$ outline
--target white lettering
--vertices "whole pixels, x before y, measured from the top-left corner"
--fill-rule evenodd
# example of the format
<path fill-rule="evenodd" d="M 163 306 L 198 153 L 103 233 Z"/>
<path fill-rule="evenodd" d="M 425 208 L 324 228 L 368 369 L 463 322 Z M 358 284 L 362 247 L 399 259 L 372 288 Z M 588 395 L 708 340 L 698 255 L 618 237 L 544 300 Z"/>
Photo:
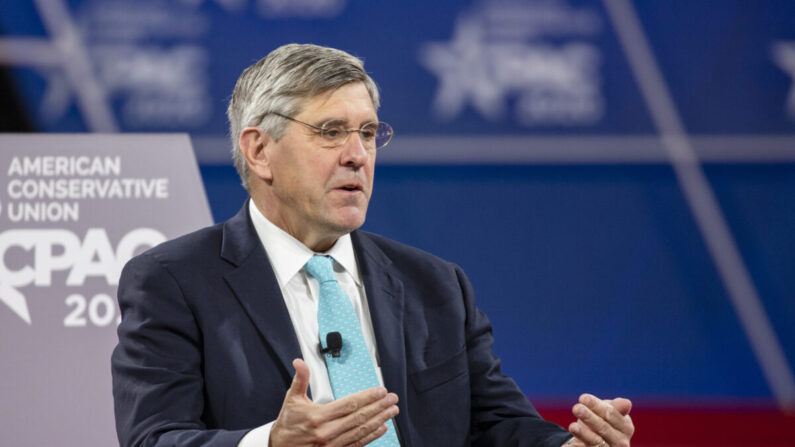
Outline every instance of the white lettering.
<path fill-rule="evenodd" d="M 73 260 L 73 267 L 68 276 L 66 282 L 66 286 L 77 286 L 83 284 L 87 276 L 104 276 L 108 284 L 112 284 L 116 276 L 116 271 L 115 258 L 111 244 L 104 229 L 96 228 L 92 228 L 88 230 L 84 239 L 82 248 L 77 256 Z"/>
<path fill-rule="evenodd" d="M 11 180 L 8 184 L 7 190 L 10 198 L 17 199 L 21 198 L 21 181 L 16 179 L 15 180 Z"/>
<path fill-rule="evenodd" d="M 71 179 L 61 178 L 57 179 L 14 179 L 8 182 L 7 188 L 8 196 L 12 199 L 25 199 L 29 200 L 42 199 L 70 199 L 74 200 L 98 198 L 103 199 L 111 199 L 168 198 L 168 178 L 160 178 L 145 179 L 139 178 L 107 179 L 92 178 L 80 179 L 75 178 Z"/>
<path fill-rule="evenodd" d="M 65 304 L 72 309 L 64 319 L 64 327 L 86 327 L 89 322 L 93 325 L 101 327 L 107 326 L 112 323 L 115 317 L 117 324 L 120 323 L 121 315 L 117 312 L 114 300 L 108 294 L 100 293 L 89 300 L 85 296 L 78 294 L 69 295 L 65 300 Z"/>
<path fill-rule="evenodd" d="M 24 202 L 10 202 L 8 205 L 8 217 L 11 222 L 60 222 L 71 221 L 75 222 L 79 220 L 79 203 L 41 202 L 30 203 Z"/>
<path fill-rule="evenodd" d="M 43 231 L 38 234 L 23 230 L 19 230 L 21 238 L 37 237 L 34 248 L 34 265 L 35 275 L 34 284 L 38 286 L 50 286 L 52 282 L 52 272 L 68 269 L 74 262 L 73 260 L 80 248 L 80 242 L 77 236 L 67 230 L 57 229 Z M 60 255 L 55 254 L 54 247 L 63 247 Z"/>
<path fill-rule="evenodd" d="M 0 283 L 12 287 L 24 287 L 31 284 L 38 286 L 48 286 L 52 284 L 52 272 L 70 270 L 65 283 L 69 286 L 82 286 L 88 277 L 101 277 L 110 285 L 117 285 L 122 266 L 140 249 L 156 245 L 166 240 L 165 236 L 159 231 L 149 228 L 134 229 L 122 237 L 114 251 L 104 228 L 93 228 L 88 230 L 82 242 L 72 231 L 60 229 L 17 229 L 0 232 Z M 32 263 L 12 270 L 6 264 L 6 253 L 12 248 L 34 253 Z"/>
<path fill-rule="evenodd" d="M 11 163 L 9 167 L 7 175 L 10 177 L 14 175 L 23 175 L 23 172 L 21 163 L 18 156 L 17 158 L 16 156 L 12 158 Z"/>
<path fill-rule="evenodd" d="M 71 156 L 38 156 L 34 157 L 13 157 L 8 170 L 8 176 L 43 176 L 50 177 L 55 176 L 74 177 L 119 176 L 121 172 L 121 156 L 105 157 Z"/>
<path fill-rule="evenodd" d="M 5 255 L 9 248 L 15 246 L 25 251 L 30 251 L 34 246 L 36 241 L 31 237 L 21 238 L 19 234 L 22 230 L 12 230 L 0 233 L 0 283 L 12 287 L 17 287 L 29 284 L 35 279 L 35 270 L 29 265 L 14 271 L 8 269 L 5 259 Z"/>
<path fill-rule="evenodd" d="M 160 178 L 156 180 L 157 185 L 155 197 L 160 199 L 164 199 L 168 198 L 168 178 Z"/>
<path fill-rule="evenodd" d="M 23 171 L 24 171 L 23 175 L 41 175 L 41 158 L 38 157 L 31 159 L 28 157 L 24 157 L 23 162 Z"/>

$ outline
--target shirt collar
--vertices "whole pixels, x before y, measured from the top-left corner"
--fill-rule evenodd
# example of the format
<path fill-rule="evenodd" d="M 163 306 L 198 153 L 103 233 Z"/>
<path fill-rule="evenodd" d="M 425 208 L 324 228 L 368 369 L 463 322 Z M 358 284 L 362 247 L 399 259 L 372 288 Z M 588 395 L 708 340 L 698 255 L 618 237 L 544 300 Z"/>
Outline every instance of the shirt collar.
<path fill-rule="evenodd" d="M 256 232 L 266 251 L 280 287 L 284 287 L 286 283 L 290 281 L 295 274 L 300 271 L 303 267 L 315 253 L 298 240 L 271 222 L 261 213 L 252 200 L 249 200 L 249 212 Z M 329 255 L 336 261 L 335 266 L 339 266 L 353 278 L 357 286 L 362 286 L 350 235 L 346 234 L 340 237 L 329 251 L 321 254 Z"/>

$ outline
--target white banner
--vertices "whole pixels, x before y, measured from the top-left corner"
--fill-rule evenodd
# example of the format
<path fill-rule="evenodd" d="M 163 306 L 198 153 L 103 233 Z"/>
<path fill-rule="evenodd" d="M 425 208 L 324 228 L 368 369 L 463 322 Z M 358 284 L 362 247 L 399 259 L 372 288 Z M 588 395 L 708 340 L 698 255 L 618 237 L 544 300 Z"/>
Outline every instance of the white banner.
<path fill-rule="evenodd" d="M 212 223 L 210 212 L 189 139 L 185 134 L 127 135 L 0 135 L 0 397 L 0 425 L 2 444 L 15 447 L 53 445 L 72 447 L 118 445 L 114 428 L 110 373 L 110 354 L 117 341 L 116 328 L 121 319 L 115 294 L 120 272 L 129 258 L 156 244 Z"/>

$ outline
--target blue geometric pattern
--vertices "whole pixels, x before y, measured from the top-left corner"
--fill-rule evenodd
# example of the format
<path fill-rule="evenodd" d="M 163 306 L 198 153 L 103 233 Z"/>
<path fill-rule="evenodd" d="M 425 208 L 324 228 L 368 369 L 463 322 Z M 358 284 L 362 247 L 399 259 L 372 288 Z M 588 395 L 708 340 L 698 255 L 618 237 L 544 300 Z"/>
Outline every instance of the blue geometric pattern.
<path fill-rule="evenodd" d="M 339 399 L 359 391 L 379 386 L 378 378 L 363 337 L 360 323 L 349 298 L 340 286 L 335 277 L 332 266 L 332 257 L 316 255 L 305 264 L 305 270 L 320 282 L 318 317 L 320 342 L 324 349 L 327 347 L 325 342 L 327 334 L 335 331 L 341 333 L 343 342 L 339 357 L 334 358 L 330 352 L 324 355 L 335 400 Z M 400 446 L 392 420 L 387 421 L 388 432 L 368 445 L 381 447 L 396 447 Z"/>

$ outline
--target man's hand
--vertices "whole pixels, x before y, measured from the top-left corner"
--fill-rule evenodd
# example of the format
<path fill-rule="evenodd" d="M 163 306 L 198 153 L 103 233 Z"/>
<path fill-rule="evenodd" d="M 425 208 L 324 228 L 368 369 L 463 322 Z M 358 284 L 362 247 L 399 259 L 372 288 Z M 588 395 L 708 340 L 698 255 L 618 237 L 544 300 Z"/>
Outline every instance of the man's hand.
<path fill-rule="evenodd" d="M 573 405 L 572 413 L 579 419 L 568 426 L 574 438 L 563 446 L 584 447 L 588 446 L 599 447 L 630 447 L 630 440 L 634 433 L 634 426 L 629 413 L 633 404 L 627 399 L 619 398 L 611 400 L 601 400 L 590 394 L 582 394 L 579 399 L 579 403 Z"/>
<path fill-rule="evenodd" d="M 384 423 L 398 414 L 397 395 L 388 392 L 382 387 L 364 390 L 327 404 L 315 404 L 308 398 L 309 372 L 307 365 L 300 359 L 296 359 L 292 362 L 296 372 L 291 387 L 287 392 L 280 413 L 271 430 L 270 437 L 270 447 L 330 446 L 364 446 L 386 433 L 387 427 Z"/>

